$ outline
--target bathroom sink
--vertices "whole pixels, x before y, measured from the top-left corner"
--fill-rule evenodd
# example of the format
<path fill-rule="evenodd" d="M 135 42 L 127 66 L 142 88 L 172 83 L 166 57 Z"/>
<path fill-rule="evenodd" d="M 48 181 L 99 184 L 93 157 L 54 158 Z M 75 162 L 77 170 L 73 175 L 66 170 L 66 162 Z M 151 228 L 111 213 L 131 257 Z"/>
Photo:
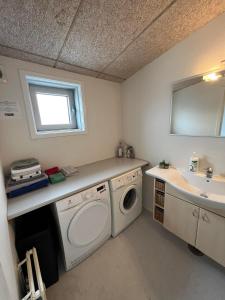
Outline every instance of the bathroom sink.
<path fill-rule="evenodd" d="M 224 195 L 225 197 L 225 178 L 221 176 L 215 176 L 212 178 L 208 178 L 202 173 L 192 173 L 189 171 L 182 171 L 181 169 L 180 173 L 189 184 L 199 189 L 202 193 L 207 195 L 208 193 L 213 194 Z"/>
<path fill-rule="evenodd" d="M 205 206 L 214 209 L 224 210 L 225 214 L 225 177 L 221 176 L 213 176 L 213 178 L 207 178 L 204 173 L 194 173 L 181 169 L 171 168 L 167 169 L 161 169 L 157 166 L 146 171 L 146 174 L 151 176 L 157 178 L 161 179 L 166 182 L 181 193 L 185 194 L 190 201 L 199 205 Z"/>

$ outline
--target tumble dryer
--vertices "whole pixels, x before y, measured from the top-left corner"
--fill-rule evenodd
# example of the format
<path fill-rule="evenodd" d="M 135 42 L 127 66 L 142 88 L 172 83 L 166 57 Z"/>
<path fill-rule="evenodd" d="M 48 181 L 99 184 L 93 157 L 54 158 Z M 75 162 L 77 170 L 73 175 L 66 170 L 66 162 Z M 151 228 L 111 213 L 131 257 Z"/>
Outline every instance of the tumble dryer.
<path fill-rule="evenodd" d="M 55 213 L 58 225 L 66 270 L 69 270 L 83 260 L 107 240 L 111 235 L 111 217 L 110 196 L 108 182 L 103 183 L 82 192 L 58 201 L 54 203 L 55 209 Z"/>

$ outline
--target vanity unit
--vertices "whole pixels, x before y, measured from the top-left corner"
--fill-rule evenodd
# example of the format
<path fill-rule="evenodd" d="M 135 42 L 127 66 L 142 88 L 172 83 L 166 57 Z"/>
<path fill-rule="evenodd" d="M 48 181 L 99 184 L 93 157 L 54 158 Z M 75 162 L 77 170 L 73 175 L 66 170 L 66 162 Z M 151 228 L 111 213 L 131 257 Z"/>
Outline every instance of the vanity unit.
<path fill-rule="evenodd" d="M 161 224 L 168 230 L 213 259 L 225 267 L 225 219 L 223 209 L 213 208 L 213 204 L 210 205 L 206 202 L 210 201 L 202 196 L 203 200 L 198 202 L 197 196 L 194 196 L 198 189 L 192 191 L 186 180 L 181 177 L 178 178 L 179 175 L 175 176 L 176 170 L 167 171 L 167 170 L 162 171 L 156 168 L 153 168 L 145 173 L 154 177 L 153 217 L 155 221 L 159 222 Z M 164 172 L 164 181 L 162 175 Z M 190 190 L 188 192 L 185 188 Z M 206 201 L 204 206 L 204 200 Z"/>

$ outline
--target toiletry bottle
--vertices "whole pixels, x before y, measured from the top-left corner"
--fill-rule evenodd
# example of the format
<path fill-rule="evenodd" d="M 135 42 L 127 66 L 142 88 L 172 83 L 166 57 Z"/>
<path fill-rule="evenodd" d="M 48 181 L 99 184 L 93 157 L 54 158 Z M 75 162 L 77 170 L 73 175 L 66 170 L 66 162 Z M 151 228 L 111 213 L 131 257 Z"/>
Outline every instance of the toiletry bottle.
<path fill-rule="evenodd" d="M 123 156 L 123 150 L 122 143 L 120 142 L 118 147 L 117 150 L 117 156 L 118 158 L 122 158 Z"/>
<path fill-rule="evenodd" d="M 124 142 L 123 143 L 123 153 L 125 158 L 127 158 L 127 150 L 129 146 L 127 146 L 129 145 Z"/>
<path fill-rule="evenodd" d="M 196 154 L 196 152 L 193 152 L 192 156 L 190 158 L 189 166 L 189 170 L 192 172 L 198 172 L 199 168 L 199 158 Z"/>
<path fill-rule="evenodd" d="M 131 158 L 131 153 L 130 146 L 127 147 L 126 156 L 127 158 Z"/>

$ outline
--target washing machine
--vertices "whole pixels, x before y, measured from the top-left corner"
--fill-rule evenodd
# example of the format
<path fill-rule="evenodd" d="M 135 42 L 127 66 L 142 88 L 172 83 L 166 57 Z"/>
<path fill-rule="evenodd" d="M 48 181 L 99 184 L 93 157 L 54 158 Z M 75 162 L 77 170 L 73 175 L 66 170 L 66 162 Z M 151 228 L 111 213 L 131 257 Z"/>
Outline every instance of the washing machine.
<path fill-rule="evenodd" d="M 79 263 L 104 243 L 111 235 L 111 213 L 110 196 L 108 182 L 105 182 L 96 186 L 79 193 L 58 201 L 54 205 L 54 210 L 58 226 L 64 260 L 66 270 L 68 271 Z"/>
<path fill-rule="evenodd" d="M 115 237 L 140 215 L 142 210 L 142 172 L 141 167 L 130 172 L 110 180 L 111 199 L 112 221 L 112 236 Z"/>

